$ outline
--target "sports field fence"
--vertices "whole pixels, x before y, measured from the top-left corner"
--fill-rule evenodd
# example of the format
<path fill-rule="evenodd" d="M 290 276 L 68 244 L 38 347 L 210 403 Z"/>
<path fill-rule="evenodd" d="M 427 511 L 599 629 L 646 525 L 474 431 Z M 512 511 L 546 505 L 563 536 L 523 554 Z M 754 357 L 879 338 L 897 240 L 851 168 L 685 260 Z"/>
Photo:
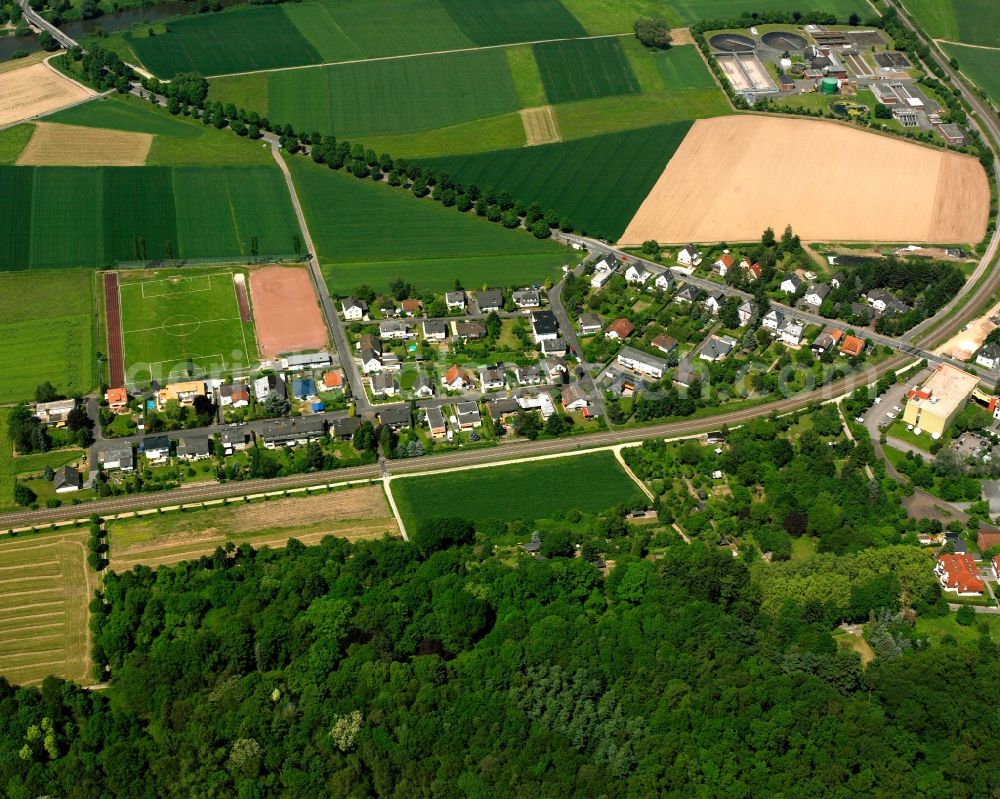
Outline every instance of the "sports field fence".
<path fill-rule="evenodd" d="M 308 260 L 308 256 L 291 254 L 275 255 L 264 255 L 240 258 L 231 256 L 217 257 L 134 260 L 128 261 L 116 261 L 115 268 L 119 270 L 138 269 L 149 269 L 227 265 L 250 265 L 284 263 L 300 263 Z"/>

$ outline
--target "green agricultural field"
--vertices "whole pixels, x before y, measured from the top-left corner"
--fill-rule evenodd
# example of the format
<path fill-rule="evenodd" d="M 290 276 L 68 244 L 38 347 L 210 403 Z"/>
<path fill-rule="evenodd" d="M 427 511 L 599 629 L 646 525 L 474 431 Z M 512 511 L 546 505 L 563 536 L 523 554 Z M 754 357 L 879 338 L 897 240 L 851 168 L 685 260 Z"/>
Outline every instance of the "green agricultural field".
<path fill-rule="evenodd" d="M 168 24 L 169 33 L 152 36 L 135 36 L 129 43 L 146 68 L 161 78 L 168 79 L 185 72 L 196 72 L 206 75 L 304 65 L 322 61 L 320 55 L 306 39 L 281 7 L 277 6 L 244 7 L 234 11 L 180 18 Z"/>
<path fill-rule="evenodd" d="M 252 323 L 241 321 L 234 280 L 236 275 L 246 275 L 242 270 L 188 270 L 120 273 L 120 293 L 125 367 L 131 379 L 142 381 L 147 374 L 153 379 L 161 379 L 176 370 L 184 370 L 190 360 L 200 370 L 218 374 L 256 362 L 257 356 Z"/>
<path fill-rule="evenodd" d="M 12 206 L 31 211 L 0 217 L 0 264 L 9 269 L 108 265 L 118 260 L 137 260 L 137 250 L 147 258 L 249 257 L 251 236 L 257 236 L 259 255 L 288 255 L 298 229 L 281 172 L 273 166 L 173 167 L 0 167 L 0 196 L 11 199 Z"/>
<path fill-rule="evenodd" d="M 343 288 L 346 282 L 338 275 L 342 263 L 354 286 L 363 281 L 382 291 L 392 277 L 399 275 L 421 287 L 452 287 L 457 277 L 467 286 L 482 285 L 484 275 L 492 275 L 488 282 L 498 286 L 531 281 L 513 281 L 506 268 L 519 264 L 516 274 L 538 282 L 556 273 L 567 257 L 565 248 L 549 241 L 538 241 L 525 231 L 513 231 L 426 199 L 416 199 L 411 193 L 328 169 L 298 157 L 289 160 L 313 239 L 331 287 Z M 491 271 L 486 261 L 496 264 Z"/>
<path fill-rule="evenodd" d="M 446 172 L 458 181 L 507 190 L 516 198 L 526 203 L 537 201 L 546 209 L 552 208 L 592 235 L 614 240 L 621 234 L 690 128 L 690 122 L 679 122 L 662 126 L 528 148 L 427 160 L 426 165 L 433 169 Z"/>
<path fill-rule="evenodd" d="M 34 132 L 34 124 L 24 123 L 0 131 L 0 164 L 14 164 Z"/>
<path fill-rule="evenodd" d="M 638 93 L 641 88 L 617 37 L 555 42 L 534 45 L 533 49 L 549 102 L 553 104 L 608 96 Z"/>
<path fill-rule="evenodd" d="M 410 529 L 423 518 L 457 516 L 477 520 L 494 518 L 507 520 L 518 519 L 530 520 L 546 518 L 575 509 L 585 512 L 601 512 L 622 503 L 629 504 L 643 497 L 639 487 L 621 468 L 610 451 L 570 457 L 526 462 L 509 465 L 393 480 L 391 490 L 404 523 Z"/>
<path fill-rule="evenodd" d="M 943 46 L 948 55 L 958 60 L 961 71 L 990 95 L 994 103 L 1000 105 L 1000 49 L 988 49 L 948 44 Z"/>
<path fill-rule="evenodd" d="M 578 20 L 557 0 L 477 0 L 473 3 L 466 0 L 441 0 L 442 5 L 454 19 L 460 29 L 477 45 L 484 46 L 510 43 L 585 36 L 586 32 Z"/>
<path fill-rule="evenodd" d="M 716 88 L 715 80 L 702 59 L 696 47 L 691 45 L 683 45 L 654 53 L 650 55 L 661 78 L 664 88 L 669 91 L 677 91 Z"/>
<path fill-rule="evenodd" d="M 760 13 L 775 11 L 814 11 L 834 14 L 844 21 L 853 13 L 857 13 L 864 19 L 875 15 L 873 7 L 863 0 L 787 0 L 757 0 L 751 9 L 745 0 L 671 0 L 670 5 L 677 15 L 681 24 L 686 25 L 702 20 L 719 19 L 734 19 L 751 10 Z"/>
<path fill-rule="evenodd" d="M 926 34 L 934 38 L 979 45 L 996 48 L 1000 48 L 1000 6 L 993 0 L 904 0 L 903 4 Z"/>
<path fill-rule="evenodd" d="M 600 35 L 631 32 L 635 20 L 641 17 L 665 17 L 672 26 L 679 26 L 679 19 L 674 11 L 659 0 L 617 0 L 611 3 L 600 0 L 562 0 L 562 4 L 573 14 L 586 30 L 589 35 Z"/>
<path fill-rule="evenodd" d="M 235 136 L 229 131 L 219 131 L 209 125 L 181 116 L 172 116 L 164 110 L 130 96 L 97 99 L 50 116 L 46 120 L 64 124 L 152 134 L 154 138 L 146 161 L 147 165 L 174 165 L 209 164 L 215 166 L 234 164 L 263 165 L 273 163 L 269 149 L 256 142 Z"/>
<path fill-rule="evenodd" d="M 340 136 L 405 133 L 432 129 L 517 110 L 520 106 L 503 49 L 487 50 L 368 62 L 272 73 L 267 76 L 267 116 L 272 120 L 291 123 L 298 130 L 315 130 Z M 212 96 L 228 102 L 225 78 L 216 82 Z"/>

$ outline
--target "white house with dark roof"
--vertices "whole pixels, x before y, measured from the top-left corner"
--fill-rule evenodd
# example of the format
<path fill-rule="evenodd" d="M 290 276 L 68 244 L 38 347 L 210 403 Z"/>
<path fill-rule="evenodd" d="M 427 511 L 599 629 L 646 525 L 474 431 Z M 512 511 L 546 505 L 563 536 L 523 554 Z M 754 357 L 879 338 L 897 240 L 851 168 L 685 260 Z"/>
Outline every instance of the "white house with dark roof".
<path fill-rule="evenodd" d="M 466 306 L 466 294 L 464 290 L 454 290 L 456 291 L 446 292 L 445 297 L 445 302 L 446 306 L 449 311 L 456 310 L 464 310 Z"/>
<path fill-rule="evenodd" d="M 379 324 L 379 335 L 384 340 L 406 340 L 414 335 L 406 322 L 391 320 L 382 320 Z"/>
<path fill-rule="evenodd" d="M 544 341 L 558 338 L 559 330 L 558 322 L 554 313 L 550 310 L 544 311 L 536 311 L 531 314 L 531 324 L 534 337 L 536 343 L 540 343 Z"/>
<path fill-rule="evenodd" d="M 442 341 L 448 338 L 448 325 L 446 321 L 442 320 L 425 320 L 422 324 L 423 333 L 425 340 L 432 341 Z"/>
<path fill-rule="evenodd" d="M 580 314 L 578 321 L 580 328 L 580 334 L 586 336 L 593 335 L 600 331 L 603 325 L 600 317 L 596 314 L 587 312 Z"/>
<path fill-rule="evenodd" d="M 807 289 L 804 298 L 805 302 L 817 308 L 821 306 L 824 300 L 831 290 L 829 284 L 816 284 Z"/>
<path fill-rule="evenodd" d="M 56 494 L 75 492 L 81 489 L 82 483 L 81 473 L 71 465 L 65 465 L 55 470 L 53 481 L 53 486 Z"/>
<path fill-rule="evenodd" d="M 693 244 L 688 244 L 677 253 L 677 261 L 684 266 L 699 266 L 702 260 L 702 255 Z"/>
<path fill-rule="evenodd" d="M 801 343 L 804 324 L 801 320 L 791 319 L 786 319 L 782 325 L 777 330 L 778 339 L 783 343 L 788 345 L 797 347 Z"/>
<path fill-rule="evenodd" d="M 503 302 L 503 296 L 501 291 L 497 289 L 489 289 L 476 292 L 475 296 L 477 304 L 481 313 L 489 313 L 493 311 L 498 311 L 502 308 Z"/>
<path fill-rule="evenodd" d="M 699 353 L 699 358 L 711 362 L 715 362 L 723 359 L 729 355 L 736 345 L 736 340 L 729 336 L 723 336 L 711 335 Z"/>
<path fill-rule="evenodd" d="M 779 287 L 781 291 L 791 295 L 796 293 L 804 284 L 804 280 L 794 273 L 790 273 L 783 278 Z"/>
<path fill-rule="evenodd" d="M 620 366 L 645 375 L 657 380 L 662 378 L 667 369 L 667 361 L 656 357 L 630 346 L 626 346 L 618 354 L 617 361 Z"/>
<path fill-rule="evenodd" d="M 377 396 L 395 396 L 399 391 L 399 386 L 393 374 L 386 372 L 381 372 L 372 375 L 370 379 L 372 393 Z"/>
<path fill-rule="evenodd" d="M 481 367 L 479 371 L 479 377 L 481 386 L 483 391 L 499 390 L 506 387 L 506 372 L 500 365 L 489 367 Z"/>
<path fill-rule="evenodd" d="M 714 316 L 718 315 L 725 298 L 724 292 L 720 290 L 715 290 L 710 293 L 704 301 L 703 304 L 704 308 Z"/>
<path fill-rule="evenodd" d="M 413 390 L 415 396 L 419 398 L 429 398 L 433 396 L 435 392 L 434 385 L 431 379 L 425 374 L 420 374 L 414 383 Z"/>
<path fill-rule="evenodd" d="M 365 301 L 349 296 L 342 301 L 342 311 L 345 319 L 353 321 L 364 319 L 368 313 L 368 307 Z"/>
<path fill-rule="evenodd" d="M 772 309 L 763 317 L 762 326 L 766 329 L 773 331 L 777 331 L 784 322 L 785 317 L 783 313 L 775 309 Z"/>
<path fill-rule="evenodd" d="M 541 293 L 538 289 L 532 288 L 525 288 L 514 291 L 512 295 L 512 299 L 516 307 L 522 310 L 541 307 Z"/>
<path fill-rule="evenodd" d="M 662 291 L 669 291 L 674 287 L 676 280 L 672 273 L 668 268 L 654 279 L 654 287 Z"/>
<path fill-rule="evenodd" d="M 975 358 L 975 363 L 990 370 L 996 369 L 1000 364 L 1000 346 L 995 343 L 986 343 L 977 352 Z"/>
<path fill-rule="evenodd" d="M 455 406 L 458 424 L 462 430 L 468 430 L 480 427 L 482 424 L 482 417 L 477 403 L 473 401 L 467 401 L 465 402 L 458 402 Z"/>
<path fill-rule="evenodd" d="M 740 326 L 747 326 L 753 316 L 754 310 L 753 304 L 748 300 L 744 300 L 738 308 L 737 312 Z"/>
<path fill-rule="evenodd" d="M 579 383 L 573 383 L 565 388 L 562 393 L 562 403 L 565 410 L 569 412 L 585 409 L 589 407 L 589 401 L 585 392 Z"/>
<path fill-rule="evenodd" d="M 641 285 L 646 283 L 653 275 L 646 266 L 639 262 L 634 262 L 629 265 L 625 271 L 624 276 L 626 281 L 631 284 Z"/>

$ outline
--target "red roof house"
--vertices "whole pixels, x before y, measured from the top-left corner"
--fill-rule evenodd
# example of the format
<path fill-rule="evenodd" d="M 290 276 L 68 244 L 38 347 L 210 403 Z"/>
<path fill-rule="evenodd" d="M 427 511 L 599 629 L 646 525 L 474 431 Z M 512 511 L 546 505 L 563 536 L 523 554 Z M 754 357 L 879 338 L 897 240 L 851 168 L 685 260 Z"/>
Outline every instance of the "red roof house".
<path fill-rule="evenodd" d="M 623 340 L 632 335 L 634 331 L 634 327 L 630 321 L 624 318 L 619 318 L 609 325 L 605 332 L 605 337 L 609 339 L 616 339 Z"/>
<path fill-rule="evenodd" d="M 864 350 L 865 346 L 865 342 L 856 336 L 846 335 L 841 345 L 841 353 L 848 357 L 858 357 Z"/>
<path fill-rule="evenodd" d="M 939 556 L 935 570 L 944 591 L 955 593 L 961 596 L 981 595 L 985 589 L 985 585 L 979 574 L 979 569 L 970 554 L 944 554 Z"/>

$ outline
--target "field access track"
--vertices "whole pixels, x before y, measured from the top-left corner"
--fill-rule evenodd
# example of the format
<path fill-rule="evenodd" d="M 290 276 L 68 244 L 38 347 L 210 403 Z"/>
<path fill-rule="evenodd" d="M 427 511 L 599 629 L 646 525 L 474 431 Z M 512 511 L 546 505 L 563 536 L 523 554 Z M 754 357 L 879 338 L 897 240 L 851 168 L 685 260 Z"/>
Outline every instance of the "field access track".
<path fill-rule="evenodd" d="M 114 272 L 105 272 L 104 277 L 104 288 L 107 335 L 107 350 L 109 369 L 109 384 L 113 387 L 123 387 L 125 378 L 124 357 L 118 274 Z"/>

